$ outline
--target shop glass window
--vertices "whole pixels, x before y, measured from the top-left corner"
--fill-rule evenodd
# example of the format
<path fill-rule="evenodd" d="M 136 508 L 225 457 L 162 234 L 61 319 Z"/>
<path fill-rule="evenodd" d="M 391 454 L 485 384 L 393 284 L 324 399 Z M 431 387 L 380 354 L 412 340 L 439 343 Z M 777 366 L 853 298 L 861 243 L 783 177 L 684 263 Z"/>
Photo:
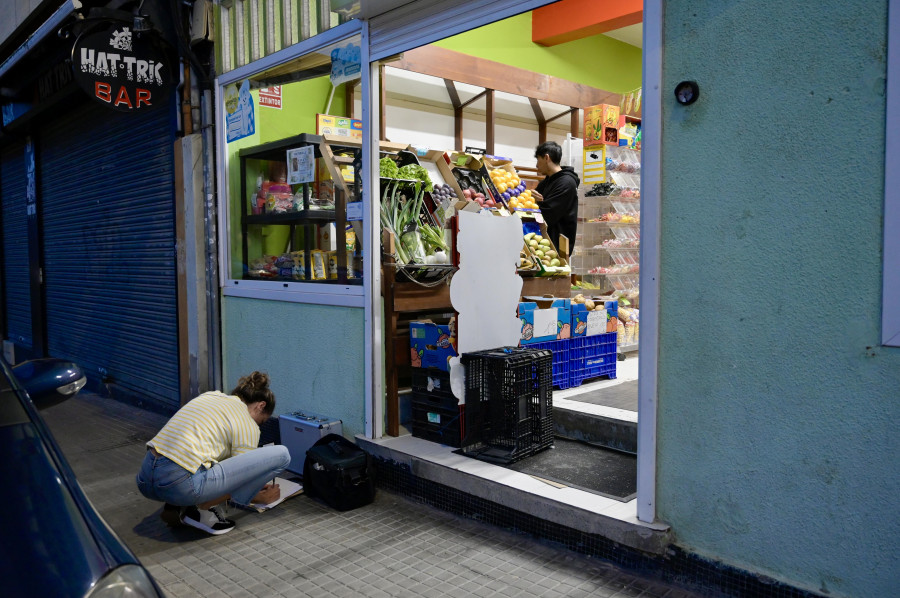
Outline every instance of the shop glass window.
<path fill-rule="evenodd" d="M 273 67 L 222 89 L 227 134 L 228 220 L 227 287 L 304 291 L 304 285 L 317 284 L 320 292 L 361 294 L 363 270 L 362 254 L 363 216 L 361 190 L 362 122 L 353 118 L 352 87 L 360 81 L 360 35 L 356 35 Z"/>

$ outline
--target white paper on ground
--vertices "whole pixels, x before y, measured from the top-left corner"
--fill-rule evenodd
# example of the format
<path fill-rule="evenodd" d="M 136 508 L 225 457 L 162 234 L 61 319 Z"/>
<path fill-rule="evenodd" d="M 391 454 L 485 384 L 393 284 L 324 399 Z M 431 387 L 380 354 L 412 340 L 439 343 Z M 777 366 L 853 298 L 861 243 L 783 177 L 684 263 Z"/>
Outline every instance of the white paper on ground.
<path fill-rule="evenodd" d="M 302 483 L 295 482 L 281 477 L 276 477 L 273 482 L 280 487 L 280 496 L 277 500 L 267 504 L 259 503 L 252 503 L 250 507 L 260 512 L 273 508 L 287 499 L 303 491 L 303 487 Z"/>
<path fill-rule="evenodd" d="M 523 243 L 522 223 L 517 217 L 500 217 L 487 213 L 459 212 L 457 247 L 460 257 L 459 269 L 451 279 L 450 292 L 451 302 L 457 314 L 457 349 L 459 354 L 501 347 L 518 345 L 522 328 L 516 312 L 524 281 L 516 272 Z M 464 400 L 464 389 L 462 367 L 457 360 L 451 360 L 451 388 L 457 399 Z"/>

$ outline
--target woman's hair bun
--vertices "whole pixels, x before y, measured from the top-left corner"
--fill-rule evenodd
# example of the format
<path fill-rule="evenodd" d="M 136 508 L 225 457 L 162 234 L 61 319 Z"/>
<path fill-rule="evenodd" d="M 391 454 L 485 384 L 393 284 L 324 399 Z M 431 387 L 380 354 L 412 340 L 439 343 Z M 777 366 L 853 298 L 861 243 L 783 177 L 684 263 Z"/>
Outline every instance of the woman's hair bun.
<path fill-rule="evenodd" d="M 266 413 L 270 415 L 274 411 L 275 401 L 274 395 L 269 388 L 270 379 L 267 373 L 255 371 L 248 375 L 241 377 L 231 394 L 240 397 L 242 401 L 249 404 L 263 400 L 266 404 Z"/>

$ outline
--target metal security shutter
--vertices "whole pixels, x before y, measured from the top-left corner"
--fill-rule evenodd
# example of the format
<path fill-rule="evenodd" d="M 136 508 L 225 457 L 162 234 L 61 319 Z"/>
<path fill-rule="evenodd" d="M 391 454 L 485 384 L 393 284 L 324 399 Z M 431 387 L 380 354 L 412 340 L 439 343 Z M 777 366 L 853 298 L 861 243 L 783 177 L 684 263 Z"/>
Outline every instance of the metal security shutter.
<path fill-rule="evenodd" d="M 116 393 L 137 397 L 173 411 L 179 407 L 178 333 L 177 329 L 174 172 L 174 102 L 153 111 L 135 114 L 119 113 L 94 103 L 84 103 L 42 129 L 39 139 L 38 181 L 42 213 L 45 294 L 48 354 L 71 359 L 81 363 L 93 378 L 107 378 Z"/>
<path fill-rule="evenodd" d="M 472 29 L 550 4 L 554 0 L 475 0 L 464 2 L 457 0 L 434 0 L 428 3 L 420 2 L 409 3 L 369 20 L 370 59 L 374 61 Z"/>
<path fill-rule="evenodd" d="M 6 337 L 18 345 L 29 349 L 33 347 L 28 248 L 28 233 L 26 219 L 26 180 L 25 147 L 23 143 L 16 143 L 0 151 L 0 198 L 2 198 L 2 244 L 3 266 L 2 289 L 4 296 L 6 315 Z"/>

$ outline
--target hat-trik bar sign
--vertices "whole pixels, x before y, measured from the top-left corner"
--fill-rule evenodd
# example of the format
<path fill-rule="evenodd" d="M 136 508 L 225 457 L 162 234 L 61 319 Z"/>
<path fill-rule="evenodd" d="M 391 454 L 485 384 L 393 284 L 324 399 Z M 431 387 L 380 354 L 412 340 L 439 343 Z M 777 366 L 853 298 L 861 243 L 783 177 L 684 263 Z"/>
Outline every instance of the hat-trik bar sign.
<path fill-rule="evenodd" d="M 151 34 L 143 33 L 140 38 L 133 36 L 130 26 L 121 22 L 103 31 L 86 34 L 78 38 L 73 49 L 72 60 L 75 79 L 79 86 L 97 101 L 117 110 L 128 112 L 150 109 L 161 103 L 172 82 L 165 54 L 151 43 Z"/>

